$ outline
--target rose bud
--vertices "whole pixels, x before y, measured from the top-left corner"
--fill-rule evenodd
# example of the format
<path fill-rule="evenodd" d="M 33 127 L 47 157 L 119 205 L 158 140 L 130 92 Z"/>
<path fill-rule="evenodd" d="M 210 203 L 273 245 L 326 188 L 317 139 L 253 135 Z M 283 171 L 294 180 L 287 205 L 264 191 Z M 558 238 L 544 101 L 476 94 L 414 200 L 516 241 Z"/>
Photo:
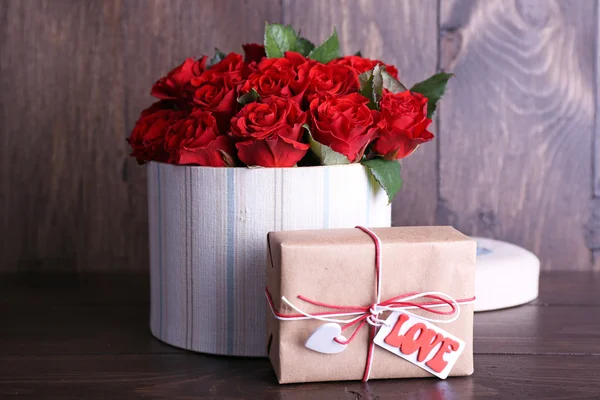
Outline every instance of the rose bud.
<path fill-rule="evenodd" d="M 316 97 L 331 96 L 340 96 L 351 93 L 356 93 L 359 89 L 359 85 L 358 74 L 353 70 L 345 66 L 332 64 L 330 65 L 315 63 L 310 69 L 308 73 L 309 83 L 306 92 L 309 103 Z"/>
<path fill-rule="evenodd" d="M 166 151 L 170 154 L 169 161 L 174 164 L 189 165 L 195 165 L 215 167 L 229 167 L 234 166 L 232 155 L 234 152 L 233 145 L 230 138 L 219 133 L 216 120 L 210 112 L 198 110 L 193 112 L 185 118 L 180 119 L 170 126 L 166 134 L 165 147 Z"/>
<path fill-rule="evenodd" d="M 223 60 L 213 65 L 201 75 L 192 79 L 192 85 L 198 87 L 207 82 L 224 86 L 228 89 L 233 89 L 242 82 L 245 66 L 242 55 L 231 52 Z"/>
<path fill-rule="evenodd" d="M 128 140 L 128 142 L 133 150 L 131 155 L 137 158 L 140 164 L 149 161 L 167 162 L 169 155 L 165 150 L 164 145 L 166 133 L 169 127 L 185 115 L 184 111 L 173 110 L 170 103 L 164 101 L 160 101 L 155 103 L 150 107 L 142 111 L 141 115 L 136 124 Z"/>
<path fill-rule="evenodd" d="M 407 91 L 394 94 L 384 89 L 384 91 L 380 105 L 380 118 L 378 124 L 378 138 L 374 143 L 372 148 L 374 152 L 389 160 L 394 159 L 399 159 L 409 156 L 421 144 L 431 140 L 435 137 L 427 128 L 433 121 L 427 117 L 427 98 L 421 94 Z"/>
<path fill-rule="evenodd" d="M 187 92 L 192 79 L 201 75 L 205 68 L 207 57 L 205 56 L 197 60 L 190 58 L 186 59 L 183 64 L 175 68 L 155 83 L 152 88 L 151 95 L 160 99 L 177 99 L 187 97 Z"/>
<path fill-rule="evenodd" d="M 295 81 L 296 73 L 294 70 L 294 66 L 291 61 L 285 58 L 264 58 L 258 64 L 251 66 L 254 70 L 240 87 L 240 94 L 244 94 L 249 92 L 254 88 L 263 100 L 271 96 L 290 98 L 299 103 L 302 99 L 303 90 L 299 93 L 293 92 L 289 85 Z"/>
<path fill-rule="evenodd" d="M 290 51 L 285 53 L 284 58 L 290 62 L 295 73 L 295 77 L 289 84 L 292 92 L 297 96 L 301 95 L 303 96 L 311 80 L 309 74 L 312 67 L 316 65 L 317 62 L 309 59 L 299 53 Z"/>
<path fill-rule="evenodd" d="M 302 142 L 304 131 L 303 125 L 306 121 L 306 114 L 302 111 L 297 103 L 291 100 L 278 97 L 271 97 L 261 102 L 257 102 L 246 104 L 231 121 L 231 134 L 235 141 L 239 159 L 248 166 L 277 167 L 292 167 L 303 158 L 310 146 Z"/>
<path fill-rule="evenodd" d="M 370 110 L 367 106 L 369 100 L 356 92 L 342 97 L 314 98 L 310 104 L 310 114 L 313 138 L 317 141 L 344 155 L 352 162 L 360 161 L 368 144 L 376 137 L 377 129 L 374 125 L 374 119 L 377 111 Z"/>
<path fill-rule="evenodd" d="M 222 85 L 218 85 L 211 83 L 205 83 L 194 91 L 192 102 L 200 109 L 206 111 L 211 111 L 213 115 L 217 120 L 220 132 L 227 132 L 231 117 L 235 114 L 237 106 L 237 98 L 235 89 L 229 89 Z"/>

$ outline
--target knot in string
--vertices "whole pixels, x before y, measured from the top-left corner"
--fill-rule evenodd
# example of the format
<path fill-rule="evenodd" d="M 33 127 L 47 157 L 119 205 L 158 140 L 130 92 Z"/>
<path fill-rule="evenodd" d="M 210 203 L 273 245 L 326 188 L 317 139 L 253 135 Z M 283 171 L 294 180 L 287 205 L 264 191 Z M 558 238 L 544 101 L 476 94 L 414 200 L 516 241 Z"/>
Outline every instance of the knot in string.
<path fill-rule="evenodd" d="M 362 327 L 368 324 L 371 328 L 369 348 L 363 381 L 367 381 L 370 374 L 374 345 L 373 341 L 376 331 L 380 326 L 387 325 L 386 320 L 378 317 L 386 311 L 400 311 L 434 323 L 449 323 L 458 319 L 460 314 L 459 303 L 465 304 L 473 302 L 475 298 L 456 300 L 443 292 L 414 292 L 393 297 L 381 302 L 382 265 L 381 256 L 381 245 L 379 237 L 372 231 L 362 226 L 356 226 L 370 236 L 375 244 L 376 294 L 376 301 L 370 306 L 342 306 L 309 299 L 299 294 L 298 299 L 313 305 L 322 307 L 332 310 L 327 312 L 309 313 L 303 311 L 283 296 L 281 300 L 300 314 L 284 314 L 276 311 L 268 289 L 266 289 L 266 296 L 275 318 L 282 320 L 297 320 L 312 319 L 343 324 L 341 330 L 343 331 L 353 326 L 357 327 L 347 340 L 342 335 L 333 339 L 337 343 L 346 345 L 352 342 Z M 413 314 L 409 309 L 419 309 L 432 314 L 441 315 L 447 317 L 442 319 Z M 450 307 L 450 310 L 440 310 L 439 307 Z M 418 299 L 427 299 L 428 301 L 415 302 Z M 350 317 L 343 319 L 336 317 Z"/>
<path fill-rule="evenodd" d="M 374 303 L 368 310 L 370 314 L 366 319 L 367 323 L 372 326 L 377 327 L 384 325 L 387 325 L 386 321 L 377 317 L 382 313 L 386 311 L 385 310 L 379 308 L 378 304 Z"/>

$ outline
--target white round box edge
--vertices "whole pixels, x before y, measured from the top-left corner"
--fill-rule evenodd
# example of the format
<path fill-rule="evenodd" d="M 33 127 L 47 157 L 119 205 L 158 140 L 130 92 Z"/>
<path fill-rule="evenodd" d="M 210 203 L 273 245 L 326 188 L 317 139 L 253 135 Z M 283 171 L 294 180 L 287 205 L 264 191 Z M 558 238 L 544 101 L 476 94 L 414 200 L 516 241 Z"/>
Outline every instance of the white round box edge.
<path fill-rule="evenodd" d="M 472 237 L 477 241 L 479 253 L 477 257 L 476 267 L 475 290 L 476 299 L 474 307 L 474 312 L 488 311 L 506 308 L 524 304 L 534 300 L 538 297 L 539 285 L 540 261 L 532 252 L 513 244 L 496 240 L 478 237 Z"/>

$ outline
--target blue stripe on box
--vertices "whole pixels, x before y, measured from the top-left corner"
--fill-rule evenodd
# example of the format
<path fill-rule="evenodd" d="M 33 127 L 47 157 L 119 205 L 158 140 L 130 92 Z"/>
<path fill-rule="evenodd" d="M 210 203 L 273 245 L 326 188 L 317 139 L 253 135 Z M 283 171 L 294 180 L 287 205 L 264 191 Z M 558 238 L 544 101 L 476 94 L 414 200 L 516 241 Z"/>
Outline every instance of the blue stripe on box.
<path fill-rule="evenodd" d="M 162 339 L 163 331 L 163 302 L 162 279 L 162 218 L 161 209 L 162 205 L 161 196 L 161 187 L 160 168 L 160 164 L 156 162 L 157 168 L 157 176 L 158 208 L 158 252 L 159 280 L 159 305 L 160 303 L 159 312 L 159 333 Z"/>
<path fill-rule="evenodd" d="M 234 334 L 234 313 L 235 309 L 234 296 L 234 274 L 235 262 L 234 258 L 235 244 L 235 203 L 234 172 L 234 168 L 228 168 L 227 171 L 227 354 L 233 354 Z"/>
<path fill-rule="evenodd" d="M 323 197 L 324 201 L 323 206 L 323 228 L 328 230 L 329 224 L 330 190 L 330 167 L 325 166 L 324 169 L 323 181 L 324 179 L 323 188 Z"/>

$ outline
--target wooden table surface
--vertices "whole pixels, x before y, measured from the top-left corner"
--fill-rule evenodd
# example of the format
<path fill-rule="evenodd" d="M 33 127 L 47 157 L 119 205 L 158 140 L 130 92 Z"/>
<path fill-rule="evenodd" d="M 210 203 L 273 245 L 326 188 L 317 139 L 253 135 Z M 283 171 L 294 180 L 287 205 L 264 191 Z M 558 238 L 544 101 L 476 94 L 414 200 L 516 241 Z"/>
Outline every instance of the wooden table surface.
<path fill-rule="evenodd" d="M 278 385 L 267 359 L 208 356 L 176 349 L 153 338 L 148 329 L 148 277 L 143 275 L 62 276 L 58 275 L 0 276 L 0 398 L 60 399 L 175 398 L 204 399 L 462 399 L 478 398 L 535 399 L 600 399 L 600 273 L 551 272 L 542 274 L 539 299 L 530 304 L 506 310 L 475 314 L 475 374 L 470 377 L 441 380 L 434 378 L 379 381 Z"/>

